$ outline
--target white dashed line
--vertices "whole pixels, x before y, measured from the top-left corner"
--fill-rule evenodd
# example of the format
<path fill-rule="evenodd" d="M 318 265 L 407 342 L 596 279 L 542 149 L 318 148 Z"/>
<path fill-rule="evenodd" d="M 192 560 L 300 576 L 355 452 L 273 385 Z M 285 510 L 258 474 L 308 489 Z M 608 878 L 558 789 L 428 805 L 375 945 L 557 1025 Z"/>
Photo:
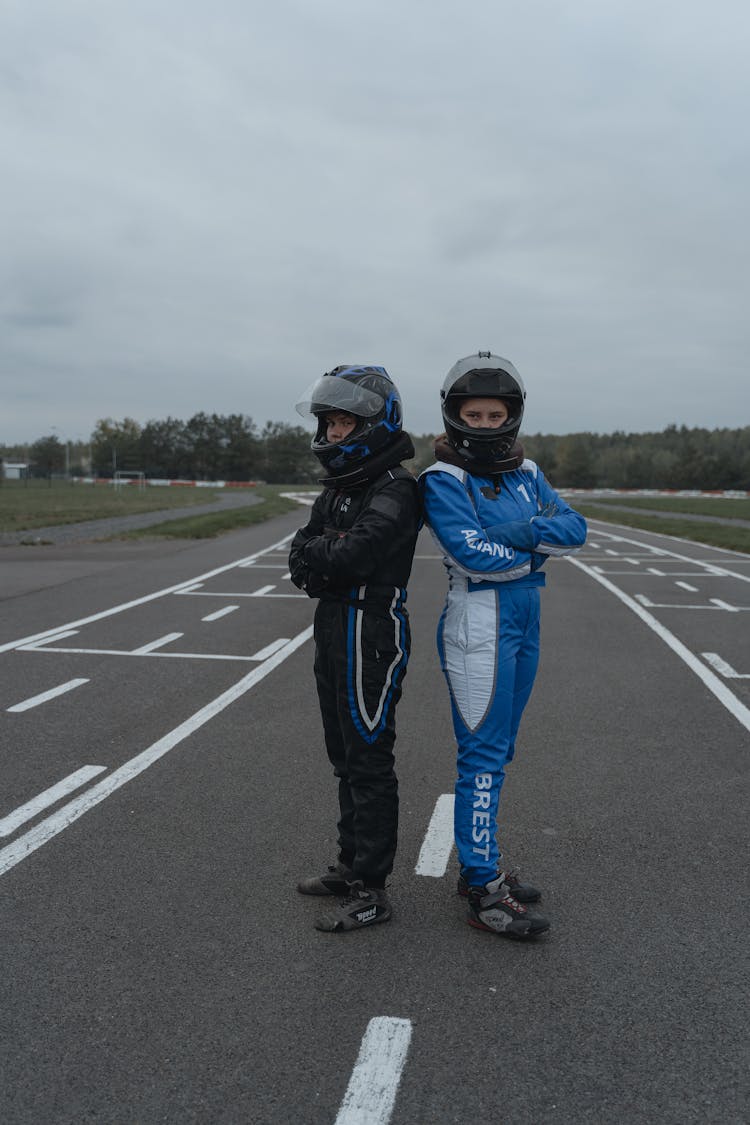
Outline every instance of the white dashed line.
<path fill-rule="evenodd" d="M 676 581 L 675 584 L 685 590 L 689 592 L 698 592 L 698 588 L 695 587 L 685 582 L 680 581 Z"/>
<path fill-rule="evenodd" d="M 716 653 L 709 652 L 705 652 L 701 654 L 705 660 L 713 666 L 720 674 L 726 678 L 745 679 L 750 679 L 750 673 L 738 673 L 732 666 Z"/>
<path fill-rule="evenodd" d="M 391 1017 L 374 1017 L 368 1024 L 348 1087 L 334 1125 L 387 1125 L 391 1117 L 412 1034 L 411 1020 Z"/>
<path fill-rule="evenodd" d="M 44 703 L 84 684 L 89 682 L 88 678 L 76 678 L 47 691 L 30 698 L 22 702 L 7 708 L 7 711 L 16 713 L 28 710 Z"/>
<path fill-rule="evenodd" d="M 454 794 L 442 794 L 437 801 L 420 852 L 415 870 L 417 875 L 439 878 L 445 874 L 454 841 L 454 828 L 453 824 L 454 808 Z"/>
<path fill-rule="evenodd" d="M 205 622 L 212 622 L 221 618 L 233 612 L 240 607 L 236 605 L 229 605 L 202 618 L 201 620 Z"/>
<path fill-rule="evenodd" d="M 288 643 L 288 638 L 279 638 L 249 658 L 252 660 L 259 661 L 265 660 L 276 652 L 286 644 Z"/>
<path fill-rule="evenodd" d="M 253 592 L 250 596 L 253 597 L 259 597 L 263 596 L 267 594 L 271 591 L 275 589 L 275 585 L 267 585 Z"/>
<path fill-rule="evenodd" d="M 150 653 L 183 636 L 185 633 L 178 632 L 165 635 L 155 640 L 132 651 L 132 655 L 144 655 Z"/>

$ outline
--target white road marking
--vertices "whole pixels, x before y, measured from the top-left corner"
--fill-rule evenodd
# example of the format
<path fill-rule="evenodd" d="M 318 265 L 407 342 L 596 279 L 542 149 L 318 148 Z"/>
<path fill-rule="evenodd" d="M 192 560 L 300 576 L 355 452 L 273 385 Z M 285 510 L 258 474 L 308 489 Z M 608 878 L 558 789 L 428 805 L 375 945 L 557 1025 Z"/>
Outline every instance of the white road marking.
<path fill-rule="evenodd" d="M 750 575 L 741 574 L 735 571 L 726 569 L 697 557 L 655 547 L 643 542 L 608 533 L 596 528 L 595 532 L 605 537 L 610 541 L 628 543 L 649 551 L 653 555 L 665 556 L 702 568 L 705 573 L 720 577 L 733 577 L 743 581 L 750 582 Z M 663 537 L 694 547 L 698 544 L 673 536 L 663 535 Z M 747 557 L 738 555 L 737 559 L 727 559 L 728 565 L 737 565 L 747 561 Z M 724 549 L 707 544 L 700 544 L 702 549 L 721 551 Z"/>
<path fill-rule="evenodd" d="M 288 638 L 279 638 L 249 658 L 255 661 L 261 661 L 266 659 L 288 643 Z"/>
<path fill-rule="evenodd" d="M 23 638 L 0 645 L 0 653 L 23 647 L 36 642 L 57 637 L 62 631 L 79 627 L 120 613 L 133 608 L 172 594 L 183 593 L 186 589 L 195 588 L 196 584 L 236 568 L 252 558 L 258 558 L 278 550 L 289 543 L 295 533 L 291 532 L 272 546 L 261 550 L 252 555 L 217 568 L 197 577 L 94 614 Z M 238 596 L 223 594 L 222 596 Z"/>
<path fill-rule="evenodd" d="M 242 598 L 255 597 L 259 596 L 259 590 L 251 593 L 246 591 L 240 592 L 214 591 L 197 591 L 191 594 L 188 590 L 189 596 L 199 597 L 218 598 L 225 599 L 226 597 L 237 598 Z M 263 594 L 262 596 L 277 598 L 303 598 L 307 600 L 307 594 L 285 593 L 278 594 Z M 269 590 L 274 589 L 274 586 L 266 587 Z M 181 591 L 178 593 L 185 593 Z"/>
<path fill-rule="evenodd" d="M 568 557 L 568 563 L 582 570 L 610 591 L 628 607 L 672 649 L 703 682 L 725 707 L 746 729 L 750 731 L 750 709 L 741 702 L 683 643 L 667 629 L 637 601 L 626 594 L 606 578 L 573 557 Z"/>
<path fill-rule="evenodd" d="M 88 655 L 101 655 L 121 657 L 137 657 L 169 659 L 212 660 L 241 661 L 254 661 L 253 657 L 243 655 L 182 652 L 168 652 L 158 651 L 142 652 L 126 650 L 112 650 L 87 648 L 50 647 L 38 645 L 40 646 L 25 646 L 22 651 L 37 651 L 41 653 L 54 653 Z"/>
<path fill-rule="evenodd" d="M 128 762 L 116 769 L 104 779 L 48 817 L 0 851 L 0 875 L 5 873 L 121 787 L 144 771 L 176 746 L 251 689 L 312 636 L 313 627 L 309 626 L 271 657 L 246 675 L 235 684 Z"/>
<path fill-rule="evenodd" d="M 716 607 L 732 612 L 740 612 L 740 610 L 747 607 L 739 607 L 733 606 L 718 598 L 711 598 L 709 599 Z"/>
<path fill-rule="evenodd" d="M 698 592 L 698 588 L 695 587 L 685 582 L 680 581 L 676 581 L 675 584 L 680 587 L 689 592 Z"/>
<path fill-rule="evenodd" d="M 705 652 L 701 654 L 705 660 L 713 666 L 720 674 L 726 678 L 746 679 L 750 679 L 750 673 L 737 673 L 732 666 L 716 653 Z"/>
<path fill-rule="evenodd" d="M 31 644 L 18 646 L 19 651 L 29 651 L 40 650 L 45 645 L 50 643 L 57 642 L 78 634 L 79 630 L 69 630 Z"/>
<path fill-rule="evenodd" d="M 0 837 L 9 836 L 21 825 L 35 816 L 40 812 L 82 786 L 93 777 L 105 771 L 107 767 L 101 766 L 84 766 L 75 772 L 49 788 L 16 809 L 0 820 Z"/>
<path fill-rule="evenodd" d="M 648 567 L 647 570 L 648 572 L 657 576 L 665 576 L 665 572 L 656 568 L 652 567 Z"/>
<path fill-rule="evenodd" d="M 641 565 L 640 564 L 639 560 L 632 557 L 626 557 L 624 561 L 625 561 L 635 566 Z"/>
<path fill-rule="evenodd" d="M 258 589 L 258 590 L 253 592 L 250 596 L 255 597 L 259 597 L 263 596 L 267 594 L 271 591 L 275 589 L 275 585 L 268 585 Z"/>
<path fill-rule="evenodd" d="M 438 797 L 420 852 L 415 870 L 415 874 L 439 878 L 445 874 L 454 841 L 454 794 L 444 794 Z"/>
<path fill-rule="evenodd" d="M 230 605 L 203 617 L 201 620 L 205 622 L 211 622 L 219 619 L 231 613 L 240 607 L 236 605 Z"/>
<path fill-rule="evenodd" d="M 243 563 L 240 568 L 246 568 L 251 567 L 254 569 L 267 569 L 282 570 L 286 569 L 288 564 L 286 562 L 282 563 L 256 563 L 254 560 L 248 563 Z"/>
<path fill-rule="evenodd" d="M 89 682 L 89 678 L 76 678 L 12 706 L 7 708 L 7 712 L 23 712 L 68 692 L 84 684 Z"/>
<path fill-rule="evenodd" d="M 370 1020 L 362 1040 L 358 1057 L 343 1100 L 334 1125 L 387 1125 L 391 1117 L 412 1034 L 411 1020 L 392 1017 L 376 1017 Z"/>
<path fill-rule="evenodd" d="M 183 636 L 185 633 L 178 632 L 168 634 L 136 649 L 131 651 L 133 655 L 145 655 Z"/>

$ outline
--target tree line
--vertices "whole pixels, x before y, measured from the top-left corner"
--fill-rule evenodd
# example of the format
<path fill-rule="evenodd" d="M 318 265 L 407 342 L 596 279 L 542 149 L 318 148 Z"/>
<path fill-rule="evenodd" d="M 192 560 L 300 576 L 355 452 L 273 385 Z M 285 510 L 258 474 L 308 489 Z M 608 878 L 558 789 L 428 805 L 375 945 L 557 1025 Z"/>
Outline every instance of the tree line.
<path fill-rule="evenodd" d="M 0 446 L 0 457 L 28 462 L 31 474 L 112 477 L 116 471 L 142 472 L 149 478 L 250 481 L 261 480 L 271 483 L 314 483 L 321 474 L 320 464 L 310 450 L 311 433 L 301 426 L 269 421 L 260 429 L 249 416 L 198 413 L 186 422 L 170 417 L 141 424 L 130 418 L 99 420 L 89 442 L 64 443 L 55 435 L 43 436 L 29 446 Z M 671 426 L 658 433 L 628 433 L 617 431 L 608 435 L 585 432 L 563 435 L 521 435 L 526 456 L 537 461 L 556 488 L 750 489 L 750 427 L 713 429 Z M 413 435 L 417 456 L 406 465 L 416 474 L 432 462 L 434 435 Z"/>

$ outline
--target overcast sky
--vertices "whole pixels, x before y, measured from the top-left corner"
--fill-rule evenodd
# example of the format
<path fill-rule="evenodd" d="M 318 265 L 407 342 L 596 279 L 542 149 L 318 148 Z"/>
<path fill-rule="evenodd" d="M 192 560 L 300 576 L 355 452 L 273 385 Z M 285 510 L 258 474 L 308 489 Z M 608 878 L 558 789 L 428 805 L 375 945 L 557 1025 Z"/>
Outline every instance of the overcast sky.
<path fill-rule="evenodd" d="M 186 419 L 200 410 L 300 423 L 293 404 L 315 376 L 341 362 L 382 363 L 402 390 L 407 428 L 418 434 L 441 429 L 438 388 L 455 359 L 485 348 L 512 359 L 527 384 L 526 432 L 658 430 L 669 424 L 732 427 L 750 424 L 750 299 L 749 6 L 746 0 L 535 0 L 530 4 L 497 0 L 297 0 L 5 0 L 0 11 L 0 193 L 0 443 L 25 442 L 54 431 L 62 438 L 87 439 L 99 418 Z"/>

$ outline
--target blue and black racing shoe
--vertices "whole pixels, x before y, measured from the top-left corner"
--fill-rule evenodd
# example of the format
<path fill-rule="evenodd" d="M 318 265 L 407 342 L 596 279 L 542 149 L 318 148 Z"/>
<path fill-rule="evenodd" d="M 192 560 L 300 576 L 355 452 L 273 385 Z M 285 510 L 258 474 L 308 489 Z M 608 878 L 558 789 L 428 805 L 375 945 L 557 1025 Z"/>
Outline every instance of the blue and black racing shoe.
<path fill-rule="evenodd" d="M 516 870 L 503 871 L 499 870 L 496 875 L 496 881 L 501 882 L 516 901 L 526 904 L 538 902 L 541 898 L 541 891 L 532 886 L 521 881 Z M 469 884 L 463 873 L 460 872 L 457 883 L 457 893 L 463 897 L 467 897 L 469 890 Z"/>
<path fill-rule="evenodd" d="M 482 886 L 469 886 L 467 895 L 468 901 L 468 923 L 476 928 L 504 936 L 523 939 L 534 938 L 550 929 L 550 922 L 546 917 L 529 912 L 528 908 L 512 896 L 503 880 L 498 878 Z"/>

